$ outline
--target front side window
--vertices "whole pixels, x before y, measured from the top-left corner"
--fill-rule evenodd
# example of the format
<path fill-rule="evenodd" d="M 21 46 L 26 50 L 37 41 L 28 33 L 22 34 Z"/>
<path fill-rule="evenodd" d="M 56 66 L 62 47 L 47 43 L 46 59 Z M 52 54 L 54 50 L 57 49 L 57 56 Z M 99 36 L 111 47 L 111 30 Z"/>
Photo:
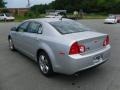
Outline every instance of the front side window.
<path fill-rule="evenodd" d="M 26 32 L 33 33 L 38 33 L 38 32 L 40 25 L 40 24 L 35 22 L 31 22 L 28 28 L 28 31 Z"/>
<path fill-rule="evenodd" d="M 22 24 L 18 27 L 17 31 L 20 32 L 26 32 L 27 30 L 27 28 L 29 24 L 29 22 L 26 22 Z"/>

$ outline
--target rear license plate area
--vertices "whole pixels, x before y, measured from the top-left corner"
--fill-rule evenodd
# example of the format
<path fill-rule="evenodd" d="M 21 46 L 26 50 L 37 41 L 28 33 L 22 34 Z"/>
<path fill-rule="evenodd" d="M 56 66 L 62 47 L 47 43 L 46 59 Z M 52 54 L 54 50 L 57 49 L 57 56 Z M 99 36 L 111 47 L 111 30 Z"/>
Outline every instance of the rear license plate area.
<path fill-rule="evenodd" d="M 103 60 L 103 55 L 101 54 L 102 55 L 98 55 L 93 58 L 93 62 L 96 63 L 97 63 Z"/>

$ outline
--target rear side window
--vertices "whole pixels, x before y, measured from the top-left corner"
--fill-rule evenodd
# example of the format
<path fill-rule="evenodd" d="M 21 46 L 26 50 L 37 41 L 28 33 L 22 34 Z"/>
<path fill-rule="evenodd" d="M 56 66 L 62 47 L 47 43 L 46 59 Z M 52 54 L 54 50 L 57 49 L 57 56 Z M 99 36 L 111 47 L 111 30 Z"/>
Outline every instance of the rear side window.
<path fill-rule="evenodd" d="M 40 24 L 35 22 L 31 22 L 28 28 L 28 31 L 26 32 L 33 33 L 38 33 L 38 32 L 40 25 Z"/>

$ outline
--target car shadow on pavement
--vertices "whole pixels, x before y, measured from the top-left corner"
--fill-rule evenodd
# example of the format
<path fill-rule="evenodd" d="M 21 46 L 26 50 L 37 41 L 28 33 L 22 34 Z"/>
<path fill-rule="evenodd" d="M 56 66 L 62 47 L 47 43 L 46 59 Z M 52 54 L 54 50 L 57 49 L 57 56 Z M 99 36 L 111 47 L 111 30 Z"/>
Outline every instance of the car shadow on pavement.
<path fill-rule="evenodd" d="M 94 80 L 95 77 L 99 77 L 100 73 L 103 73 L 104 71 L 102 67 L 103 66 L 101 66 L 94 68 L 85 70 L 83 71 L 78 72 L 77 74 L 69 75 L 62 74 L 58 73 L 54 73 L 56 74 L 50 77 L 45 77 L 43 76 L 42 75 L 41 73 L 37 73 L 41 75 L 40 76 L 41 76 L 44 78 L 48 79 L 49 80 L 51 81 L 49 82 L 55 81 L 56 82 L 63 83 L 63 82 L 67 84 L 69 84 L 75 86 L 76 86 L 78 82 L 82 82 L 90 80 L 92 77 Z M 24 61 L 24 62 L 28 63 L 39 72 L 40 72 L 39 68 L 36 62 L 28 57 L 22 53 L 18 51 L 16 51 L 17 53 L 18 54 L 24 58 L 25 58 Z M 78 86 L 77 86 L 78 88 L 80 87 Z"/>
<path fill-rule="evenodd" d="M 89 69 L 82 71 L 79 72 L 79 73 L 72 75 L 57 74 L 55 75 L 51 78 L 48 78 L 51 80 L 55 82 L 59 82 L 61 85 L 64 81 L 64 84 L 79 88 L 81 88 L 80 84 L 81 86 L 83 83 L 87 83 L 88 82 L 93 80 L 91 79 L 95 80 L 96 77 L 99 78 L 101 74 L 100 73 L 105 71 L 101 69 L 104 69 L 101 67 L 97 67 L 95 68 Z"/>
<path fill-rule="evenodd" d="M 89 69 L 78 72 L 72 75 L 67 75 L 59 73 L 55 73 L 53 76 L 49 77 L 53 79 L 58 78 L 66 78 L 70 79 L 74 78 L 85 77 L 85 78 L 89 76 L 93 76 L 99 73 L 100 73 L 101 69 L 102 69 L 101 66 L 97 66 L 99 67 L 94 67 Z M 29 63 L 34 64 L 32 65 L 39 67 L 36 65 L 38 65 L 36 61 L 33 60 L 21 52 L 17 50 L 14 52 L 18 52 L 16 53 L 18 54 L 24 58 L 25 58 L 25 61 L 26 59 Z"/>
<path fill-rule="evenodd" d="M 12 51 L 14 52 L 21 57 L 25 59 L 22 60 L 25 60 L 23 61 L 28 63 L 28 61 L 30 65 L 31 64 L 34 68 L 34 66 L 37 67 L 37 62 L 36 62 L 32 59 L 21 52 L 22 51 L 14 50 L 16 51 Z"/>

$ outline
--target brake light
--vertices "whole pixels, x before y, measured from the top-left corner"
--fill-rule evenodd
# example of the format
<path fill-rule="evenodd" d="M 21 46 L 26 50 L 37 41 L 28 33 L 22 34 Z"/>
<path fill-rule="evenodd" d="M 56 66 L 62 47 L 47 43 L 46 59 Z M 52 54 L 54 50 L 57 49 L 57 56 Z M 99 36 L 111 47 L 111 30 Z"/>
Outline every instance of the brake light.
<path fill-rule="evenodd" d="M 80 54 L 85 52 L 85 46 L 84 45 L 80 45 L 76 42 L 74 43 L 73 43 L 70 49 L 69 54 L 71 55 L 76 54 Z"/>
<path fill-rule="evenodd" d="M 110 43 L 109 36 L 106 36 L 106 37 L 103 43 L 103 46 L 106 46 Z"/>

